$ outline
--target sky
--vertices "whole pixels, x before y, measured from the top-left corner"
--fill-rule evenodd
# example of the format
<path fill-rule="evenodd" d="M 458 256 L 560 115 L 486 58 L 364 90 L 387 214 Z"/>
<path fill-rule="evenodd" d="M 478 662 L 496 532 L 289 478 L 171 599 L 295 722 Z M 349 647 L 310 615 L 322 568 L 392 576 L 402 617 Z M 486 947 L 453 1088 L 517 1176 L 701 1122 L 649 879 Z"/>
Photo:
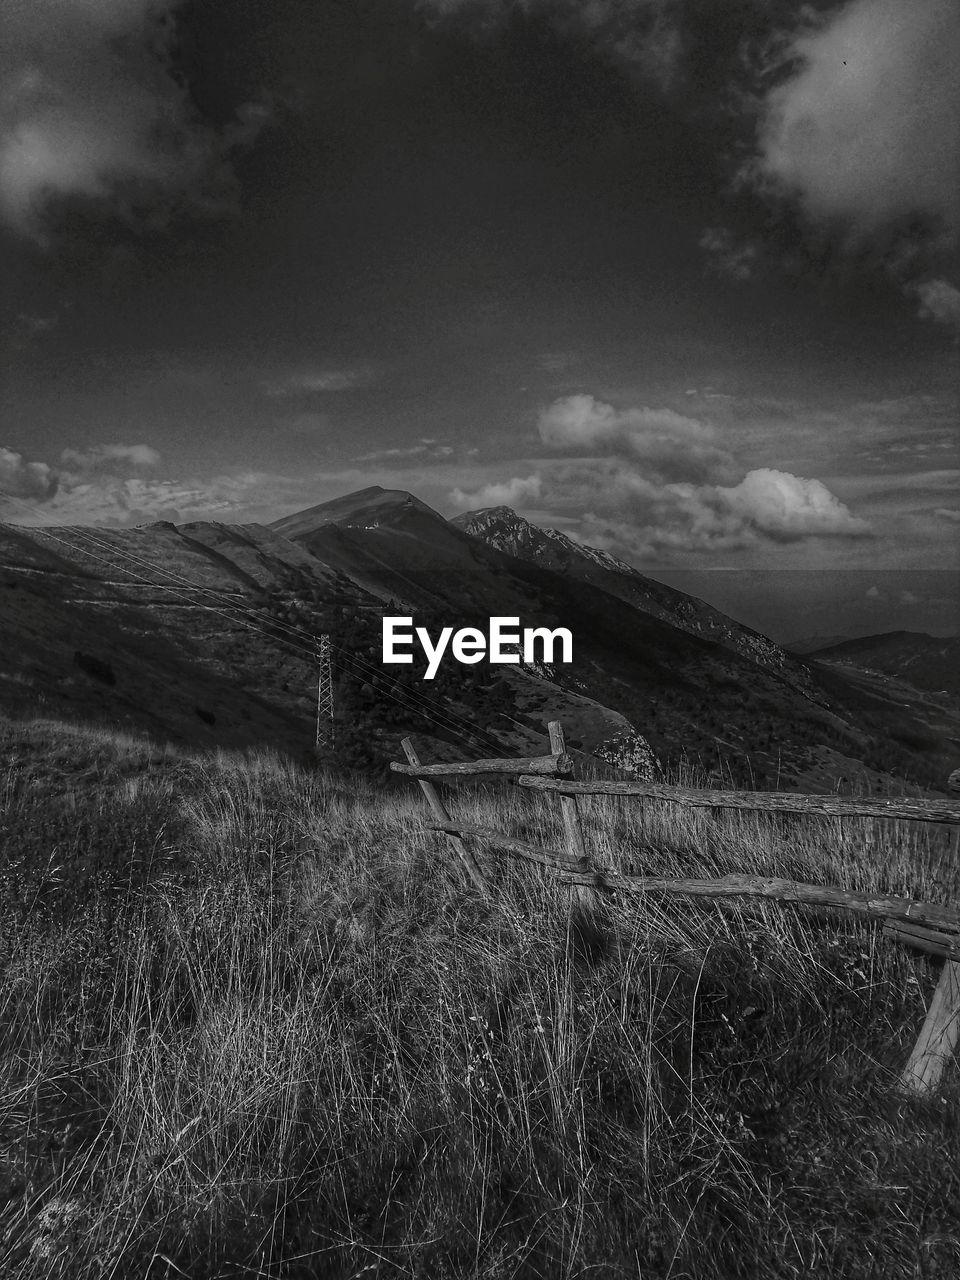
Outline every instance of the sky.
<path fill-rule="evenodd" d="M 135 524 L 156 520 L 267 521 L 372 483 L 411 490 L 446 516 L 501 503 L 704 597 L 779 638 L 909 628 L 946 634 L 960 629 L 960 429 L 960 8 L 954 0 L 386 0 L 5 0 L 0 22 L 0 519 L 27 524 Z"/>

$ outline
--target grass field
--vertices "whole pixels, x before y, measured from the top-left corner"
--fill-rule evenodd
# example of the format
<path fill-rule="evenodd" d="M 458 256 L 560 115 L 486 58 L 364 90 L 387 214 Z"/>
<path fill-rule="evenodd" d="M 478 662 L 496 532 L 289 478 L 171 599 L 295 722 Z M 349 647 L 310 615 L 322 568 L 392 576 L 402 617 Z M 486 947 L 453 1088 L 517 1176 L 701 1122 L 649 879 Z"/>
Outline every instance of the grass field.
<path fill-rule="evenodd" d="M 186 756 L 144 741 L 39 722 L 0 726 L 0 1277 L 25 1277 L 572 1277 L 949 1278 L 960 1274 L 960 1071 L 931 1103 L 903 1102 L 895 1089 L 940 964 L 886 942 L 874 923 L 778 906 L 622 897 L 594 925 L 570 920 L 565 890 L 536 869 L 481 853 L 496 885 L 491 905 L 462 885 L 413 785 L 392 790 L 309 771 L 268 755 Z M 951 832 L 918 824 L 720 814 L 610 799 L 583 806 L 597 859 L 658 874 L 714 875 L 749 870 L 944 901 L 960 897 Z M 561 833 L 551 801 L 495 786 L 451 795 L 455 814 L 557 847 Z"/>

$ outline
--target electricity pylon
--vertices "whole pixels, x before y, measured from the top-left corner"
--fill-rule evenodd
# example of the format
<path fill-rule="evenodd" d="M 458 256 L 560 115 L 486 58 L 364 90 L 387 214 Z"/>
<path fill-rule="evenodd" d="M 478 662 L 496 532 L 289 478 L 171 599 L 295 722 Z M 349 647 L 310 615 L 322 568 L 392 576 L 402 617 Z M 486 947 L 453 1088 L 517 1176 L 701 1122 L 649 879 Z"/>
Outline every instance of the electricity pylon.
<path fill-rule="evenodd" d="M 324 634 L 319 637 L 317 649 L 318 675 L 318 688 L 316 734 L 316 749 L 332 747 L 334 743 L 334 702 L 330 638 Z"/>

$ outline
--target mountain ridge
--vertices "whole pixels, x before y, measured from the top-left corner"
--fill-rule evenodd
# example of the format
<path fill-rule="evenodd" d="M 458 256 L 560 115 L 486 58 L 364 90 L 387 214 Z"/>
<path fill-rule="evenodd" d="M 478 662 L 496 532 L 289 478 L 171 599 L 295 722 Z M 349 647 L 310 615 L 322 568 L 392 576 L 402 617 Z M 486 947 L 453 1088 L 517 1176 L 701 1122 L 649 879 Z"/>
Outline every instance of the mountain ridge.
<path fill-rule="evenodd" d="M 543 529 L 530 523 L 506 505 L 466 512 L 450 521 L 453 525 L 503 551 L 579 577 L 690 634 L 718 642 L 754 662 L 782 672 L 791 672 L 802 682 L 804 667 L 781 647 L 764 635 L 734 620 L 706 602 L 663 584 L 609 553 L 574 540 L 557 529 Z"/>
<path fill-rule="evenodd" d="M 330 635 L 337 689 L 337 758 L 364 765 L 397 757 L 400 739 L 411 733 L 431 736 L 430 757 L 534 753 L 542 748 L 547 720 L 562 720 L 571 746 L 622 765 L 654 759 L 729 783 L 829 791 L 854 776 L 871 790 L 888 786 L 892 770 L 935 786 L 956 765 L 949 742 L 960 741 L 960 725 L 933 695 L 914 700 L 906 685 L 858 680 L 839 663 L 780 658 L 772 641 L 757 654 L 754 633 L 697 600 L 650 580 L 611 557 L 500 509 L 486 523 L 505 545 L 497 546 L 443 517 L 412 494 L 376 486 L 286 516 L 269 526 L 163 522 L 127 529 L 57 529 L 54 543 L 45 530 L 0 524 L 0 712 L 18 717 L 37 714 L 130 727 L 203 747 L 272 745 L 295 753 L 311 750 L 316 718 L 316 637 Z M 490 616 L 520 616 L 523 626 L 569 627 L 575 638 L 574 664 L 464 665 L 449 659 L 428 685 L 420 668 L 383 665 L 379 616 L 400 608 L 435 635 L 440 627 L 486 626 Z M 508 538 L 527 544 L 524 556 L 504 548 Z"/>

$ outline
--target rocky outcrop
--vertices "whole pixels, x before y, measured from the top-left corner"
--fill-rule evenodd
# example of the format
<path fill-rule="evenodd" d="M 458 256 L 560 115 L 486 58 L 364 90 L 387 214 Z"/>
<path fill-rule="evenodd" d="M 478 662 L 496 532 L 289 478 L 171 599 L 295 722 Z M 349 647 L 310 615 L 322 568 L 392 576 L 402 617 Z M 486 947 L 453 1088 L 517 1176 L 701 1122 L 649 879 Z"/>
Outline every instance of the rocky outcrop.
<path fill-rule="evenodd" d="M 627 773 L 632 777 L 644 781 L 660 781 L 663 777 L 663 768 L 646 739 L 634 730 L 609 740 L 597 747 L 594 754 L 616 768 Z"/>

